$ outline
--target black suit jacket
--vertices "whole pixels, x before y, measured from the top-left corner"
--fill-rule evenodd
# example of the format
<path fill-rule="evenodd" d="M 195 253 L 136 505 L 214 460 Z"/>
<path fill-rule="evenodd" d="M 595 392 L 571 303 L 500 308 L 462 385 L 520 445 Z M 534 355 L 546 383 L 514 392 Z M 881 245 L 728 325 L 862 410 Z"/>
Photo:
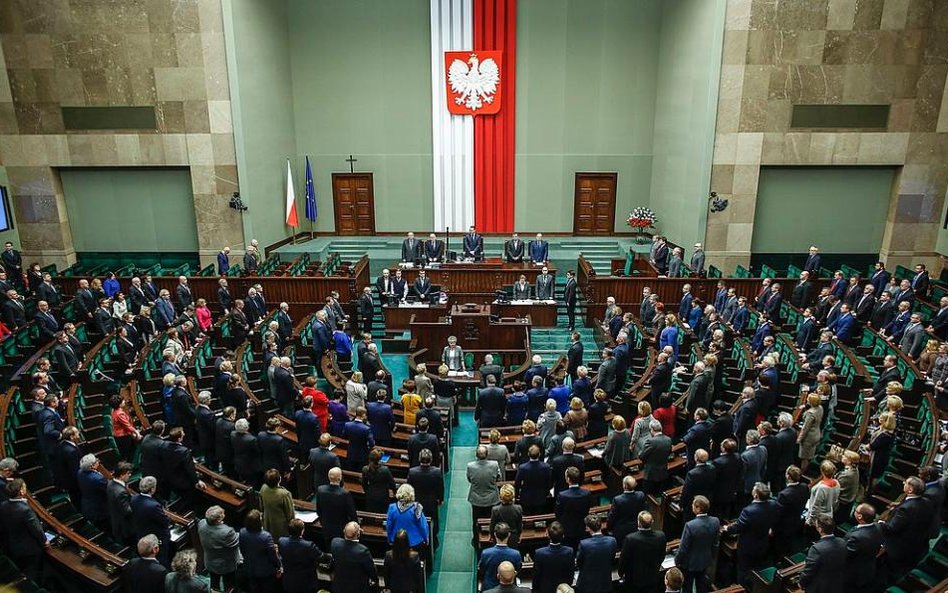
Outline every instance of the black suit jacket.
<path fill-rule="evenodd" d="M 214 454 L 215 449 L 215 435 L 216 417 L 214 411 L 205 406 L 199 406 L 195 409 L 198 443 L 198 446 L 202 452 Z"/>
<path fill-rule="evenodd" d="M 235 429 L 235 423 L 221 417 L 216 419 L 215 428 L 215 452 L 218 460 L 224 463 L 232 463 L 234 460 L 234 450 L 231 438 L 231 434 Z"/>
<path fill-rule="evenodd" d="M 800 577 L 800 583 L 806 593 L 837 593 L 843 589 L 846 560 L 846 541 L 842 538 L 832 535 L 819 538 L 810 548 L 807 555 L 804 569 Z"/>
<path fill-rule="evenodd" d="M 324 485 L 328 485 L 328 471 L 335 467 L 341 467 L 338 456 L 330 450 L 319 447 L 309 450 L 309 462 L 312 466 L 314 491 Z"/>
<path fill-rule="evenodd" d="M 534 557 L 534 569 L 532 585 L 534 593 L 554 593 L 560 583 L 571 583 L 574 577 L 574 567 L 573 548 L 560 544 L 551 544 L 536 550 Z"/>
<path fill-rule="evenodd" d="M 240 433 L 235 430 L 231 434 L 231 441 L 233 448 L 234 455 L 233 460 L 238 473 L 243 479 L 252 479 L 262 472 L 262 464 L 259 445 L 255 436 L 249 433 Z"/>
<path fill-rule="evenodd" d="M 928 537 L 934 517 L 934 513 L 929 500 L 919 496 L 905 499 L 892 513 L 887 522 L 880 525 L 884 538 L 884 543 L 890 566 L 897 572 L 914 566 L 928 550 Z"/>
<path fill-rule="evenodd" d="M 576 378 L 576 369 L 583 364 L 583 360 L 584 348 L 581 341 L 571 343 L 567 352 L 567 358 L 568 362 L 567 371 L 572 377 Z"/>
<path fill-rule="evenodd" d="M 39 335 L 41 343 L 45 344 L 53 340 L 57 331 L 59 330 L 59 324 L 51 310 L 44 313 L 37 311 L 35 318 L 36 324 L 39 330 Z"/>
<path fill-rule="evenodd" d="M 170 545 L 170 522 L 161 503 L 152 497 L 140 494 L 132 497 L 131 503 L 133 526 L 136 539 L 152 533 L 158 537 L 162 546 Z"/>
<path fill-rule="evenodd" d="M 114 480 L 110 480 L 107 485 L 107 503 L 113 538 L 116 542 L 123 543 L 130 542 L 134 535 L 132 521 L 131 495 L 125 486 Z"/>
<path fill-rule="evenodd" d="M 122 570 L 122 576 L 125 593 L 165 593 L 164 581 L 167 570 L 156 559 L 132 558 Z"/>
<path fill-rule="evenodd" d="M 810 281 L 797 283 L 793 288 L 790 299 L 791 304 L 799 308 L 803 308 L 809 304 L 809 296 L 811 285 Z"/>
<path fill-rule="evenodd" d="M 78 473 L 80 459 L 82 455 L 81 449 L 73 443 L 64 440 L 59 443 L 55 449 L 53 475 L 55 484 L 68 492 L 78 491 Z M 75 503 L 79 501 L 72 501 Z"/>
<path fill-rule="evenodd" d="M 569 307 L 575 307 L 577 299 L 576 294 L 576 280 L 568 280 L 564 287 L 564 300 L 565 304 Z"/>
<path fill-rule="evenodd" d="M 158 436 L 153 434 L 146 434 L 142 440 L 140 448 L 141 450 L 141 472 L 143 476 L 153 476 L 160 482 L 165 478 L 164 463 L 164 450 L 168 444 L 165 440 Z"/>
<path fill-rule="evenodd" d="M 278 546 L 284 573 L 282 578 L 283 588 L 286 593 L 306 593 L 311 591 L 315 575 L 315 567 L 323 558 L 324 554 L 315 543 L 305 539 L 296 537 L 281 537 L 278 541 Z"/>
<path fill-rule="evenodd" d="M 168 442 L 162 454 L 167 484 L 178 491 L 186 491 L 196 486 L 198 480 L 191 449 L 180 443 Z"/>
<path fill-rule="evenodd" d="M 55 370 L 60 379 L 66 379 L 75 374 L 78 369 L 79 361 L 77 354 L 72 348 L 62 344 L 58 344 L 53 351 L 53 356 L 55 363 Z"/>
<path fill-rule="evenodd" d="M 406 262 L 412 262 L 421 257 L 421 242 L 417 239 L 404 239 L 402 243 L 401 254 L 401 261 Z"/>
<path fill-rule="evenodd" d="M 7 540 L 5 544 L 6 552 L 13 560 L 34 558 L 43 555 L 46 539 L 42 527 L 35 513 L 29 506 L 25 499 L 11 499 L 0 504 L 0 522 L 3 526 Z"/>
<path fill-rule="evenodd" d="M 665 557 L 666 543 L 666 536 L 661 530 L 637 530 L 626 537 L 623 543 L 618 566 L 618 573 L 624 578 L 626 583 L 635 586 L 635 590 L 642 591 L 653 591 L 657 589 L 662 577 L 660 570 L 661 564 Z"/>
<path fill-rule="evenodd" d="M 549 462 L 553 472 L 554 484 L 554 495 L 568 488 L 566 481 L 565 474 L 566 470 L 571 467 L 576 467 L 579 471 L 581 482 L 584 471 L 584 463 L 583 456 L 575 453 L 571 454 L 566 454 L 562 453 L 551 458 Z"/>
<path fill-rule="evenodd" d="M 692 517 L 691 504 L 696 496 L 701 495 L 708 497 L 710 501 L 713 497 L 717 472 L 716 466 L 712 463 L 704 463 L 706 464 L 697 465 L 687 472 L 681 493 L 680 504 L 682 512 L 685 517 Z"/>
<path fill-rule="evenodd" d="M 352 494 L 340 485 L 325 484 L 319 487 L 317 491 L 317 512 L 322 526 L 325 539 L 342 537 L 343 529 L 348 522 L 357 520 L 356 510 Z M 351 589 L 355 590 L 366 590 L 364 589 Z"/>
<path fill-rule="evenodd" d="M 370 551 L 365 546 L 358 542 L 345 540 L 340 537 L 335 539 L 331 542 L 331 548 L 335 569 L 332 584 L 332 592 L 337 593 L 346 593 L 370 590 L 370 581 L 377 580 L 377 572 Z"/>
<path fill-rule="evenodd" d="M 543 505 L 546 501 L 553 483 L 552 468 L 541 460 L 523 462 L 518 468 L 515 479 L 515 490 L 518 494 L 521 505 L 536 506 Z"/>
<path fill-rule="evenodd" d="M 618 542 L 624 542 L 627 535 L 631 533 L 637 529 L 637 519 L 639 512 L 645 510 L 647 501 L 645 493 L 641 491 L 622 492 L 613 498 L 607 521 L 608 528 Z"/>
<path fill-rule="evenodd" d="M 415 489 L 416 499 L 429 514 L 436 514 L 438 506 L 444 499 L 444 477 L 440 468 L 433 466 L 417 466 L 411 468 L 408 473 L 407 483 Z"/>
<path fill-rule="evenodd" d="M 565 537 L 577 539 L 583 537 L 585 532 L 584 521 L 592 505 L 590 492 L 580 487 L 571 487 L 559 493 L 556 499 L 555 512 L 557 519 L 562 524 Z"/>
<path fill-rule="evenodd" d="M 846 590 L 851 591 L 869 588 L 876 578 L 877 566 L 877 556 L 883 541 L 883 535 L 878 524 L 873 523 L 862 526 L 857 526 L 848 533 L 846 539 L 846 554 L 844 579 Z"/>
<path fill-rule="evenodd" d="M 432 464 L 436 465 L 440 465 L 441 459 L 440 443 L 438 437 L 430 433 L 416 433 L 410 437 L 407 443 L 407 448 L 409 460 L 409 466 L 412 467 L 419 465 L 419 456 L 422 450 L 426 449 L 430 450 L 432 457 Z"/>
<path fill-rule="evenodd" d="M 713 563 L 717 556 L 716 551 L 719 544 L 719 538 L 720 522 L 718 518 L 708 515 L 703 515 L 688 521 L 684 527 L 680 545 L 676 557 L 676 564 L 688 572 L 704 571 Z"/>
<path fill-rule="evenodd" d="M 260 451 L 263 468 L 268 469 L 276 469 L 282 473 L 289 471 L 291 467 L 286 440 L 281 435 L 265 431 L 260 431 L 257 436 L 258 444 Z"/>

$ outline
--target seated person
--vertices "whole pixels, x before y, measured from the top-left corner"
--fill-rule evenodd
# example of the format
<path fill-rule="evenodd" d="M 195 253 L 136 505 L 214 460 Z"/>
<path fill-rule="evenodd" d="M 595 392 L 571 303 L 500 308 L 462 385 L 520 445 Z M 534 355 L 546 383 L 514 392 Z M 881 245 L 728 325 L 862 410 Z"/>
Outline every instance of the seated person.
<path fill-rule="evenodd" d="M 513 300 L 528 300 L 531 298 L 532 288 L 531 284 L 528 283 L 525 275 L 520 275 L 519 280 L 513 286 Z"/>
<path fill-rule="evenodd" d="M 515 263 L 521 263 L 523 260 L 525 248 L 524 241 L 520 240 L 518 234 L 514 233 L 511 239 L 505 243 L 505 247 L 504 251 L 505 261 Z"/>

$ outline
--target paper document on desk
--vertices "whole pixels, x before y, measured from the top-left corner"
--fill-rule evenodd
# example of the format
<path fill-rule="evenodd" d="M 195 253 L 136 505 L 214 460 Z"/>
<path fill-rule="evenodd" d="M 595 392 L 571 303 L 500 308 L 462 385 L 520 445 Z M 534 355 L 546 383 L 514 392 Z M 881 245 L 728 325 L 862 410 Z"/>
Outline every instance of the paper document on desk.
<path fill-rule="evenodd" d="M 318 519 L 318 515 L 316 511 L 311 511 L 305 510 L 295 509 L 295 517 L 301 520 L 306 524 L 312 524 Z"/>
<path fill-rule="evenodd" d="M 587 451 L 592 457 L 601 459 L 603 455 L 604 449 L 597 446 L 587 449 Z"/>
<path fill-rule="evenodd" d="M 171 541 L 176 543 L 189 535 L 186 530 L 179 526 L 174 526 L 170 531 Z"/>
<path fill-rule="evenodd" d="M 473 372 L 457 371 L 449 371 L 448 374 L 449 377 L 473 377 Z"/>
<path fill-rule="evenodd" d="M 672 553 L 666 556 L 661 565 L 661 569 L 666 570 L 671 568 L 675 566 L 675 557 Z"/>

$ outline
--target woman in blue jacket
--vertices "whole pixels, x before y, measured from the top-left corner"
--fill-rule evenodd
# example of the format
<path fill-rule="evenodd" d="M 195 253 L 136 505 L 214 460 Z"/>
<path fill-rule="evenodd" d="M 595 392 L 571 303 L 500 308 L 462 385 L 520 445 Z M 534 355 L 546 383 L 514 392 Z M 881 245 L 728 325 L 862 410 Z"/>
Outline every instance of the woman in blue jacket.
<path fill-rule="evenodd" d="M 679 347 L 679 331 L 677 319 L 674 314 L 668 313 L 665 318 L 665 326 L 660 335 L 658 350 L 662 351 L 665 346 L 671 346 L 673 350 L 672 363 L 677 362 Z"/>

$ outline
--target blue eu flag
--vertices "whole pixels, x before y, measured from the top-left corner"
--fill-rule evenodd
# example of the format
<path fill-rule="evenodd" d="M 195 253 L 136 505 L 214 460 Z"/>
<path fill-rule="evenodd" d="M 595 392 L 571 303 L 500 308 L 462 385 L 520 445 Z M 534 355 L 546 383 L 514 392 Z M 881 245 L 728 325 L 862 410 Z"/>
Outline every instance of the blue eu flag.
<path fill-rule="evenodd" d="M 307 155 L 306 160 L 305 178 L 306 212 L 306 218 L 311 221 L 316 221 L 317 217 L 317 208 L 314 183 L 309 159 Z"/>

